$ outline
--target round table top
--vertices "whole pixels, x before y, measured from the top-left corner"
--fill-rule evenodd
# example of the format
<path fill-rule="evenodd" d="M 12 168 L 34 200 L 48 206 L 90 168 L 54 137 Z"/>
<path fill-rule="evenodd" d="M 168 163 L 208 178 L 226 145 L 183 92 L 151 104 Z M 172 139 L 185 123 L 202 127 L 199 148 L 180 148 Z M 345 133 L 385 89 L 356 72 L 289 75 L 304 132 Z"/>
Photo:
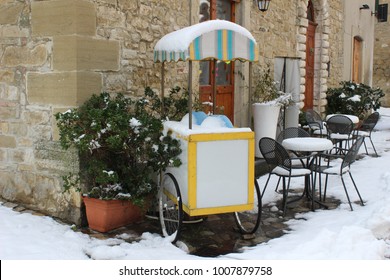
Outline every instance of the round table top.
<path fill-rule="evenodd" d="M 329 150 L 333 148 L 333 143 L 329 139 L 313 137 L 295 137 L 293 138 L 289 138 L 282 141 L 282 146 L 288 150 L 294 151 L 311 152 L 317 152 Z"/>
<path fill-rule="evenodd" d="M 330 117 L 338 115 L 342 115 L 347 117 L 355 124 L 359 123 L 359 119 L 358 117 L 354 115 L 344 114 L 331 114 L 326 116 L 326 122 Z"/>

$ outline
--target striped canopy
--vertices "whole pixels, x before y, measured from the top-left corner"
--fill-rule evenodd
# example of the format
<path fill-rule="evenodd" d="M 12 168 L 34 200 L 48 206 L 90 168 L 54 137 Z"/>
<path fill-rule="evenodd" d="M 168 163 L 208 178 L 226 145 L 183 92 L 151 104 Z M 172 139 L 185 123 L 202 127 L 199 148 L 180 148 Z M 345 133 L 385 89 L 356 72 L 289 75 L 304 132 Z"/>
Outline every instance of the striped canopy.
<path fill-rule="evenodd" d="M 225 61 L 239 60 L 246 61 L 258 61 L 258 46 L 253 36 L 248 30 L 241 26 L 231 22 L 223 20 L 210 20 L 187 27 L 173 32 L 166 35 L 158 41 L 154 49 L 154 62 L 184 61 L 189 60 L 195 61 L 214 59 Z"/>

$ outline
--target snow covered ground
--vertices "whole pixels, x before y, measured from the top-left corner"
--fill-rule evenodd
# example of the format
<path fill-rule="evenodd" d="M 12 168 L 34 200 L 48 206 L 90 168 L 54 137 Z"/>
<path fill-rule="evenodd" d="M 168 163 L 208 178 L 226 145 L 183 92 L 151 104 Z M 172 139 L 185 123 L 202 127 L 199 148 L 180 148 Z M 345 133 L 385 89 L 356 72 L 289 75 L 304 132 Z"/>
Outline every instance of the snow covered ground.
<path fill-rule="evenodd" d="M 241 253 L 232 253 L 218 257 L 217 260 L 257 260 L 261 259 L 274 260 L 390 260 L 390 109 L 381 108 L 381 118 L 372 137 L 380 157 L 366 156 L 355 163 L 352 168 L 353 174 L 366 205 L 363 207 L 355 203 L 353 212 L 350 211 L 340 179 L 334 176 L 331 179 L 328 194 L 339 198 L 343 203 L 336 210 L 319 210 L 298 215 L 296 219 L 288 221 L 291 231 L 283 236 L 251 248 L 247 248 Z M 89 259 L 104 260 L 208 260 L 187 253 L 185 244 L 179 242 L 177 247 L 159 235 L 145 232 L 140 242 L 128 243 L 123 240 L 127 236 L 120 236 L 106 240 L 100 240 L 79 232 L 73 231 L 71 226 L 60 224 L 51 218 L 16 212 L 0 204 L 0 259 L 5 260 L 85 260 Z M 270 203 L 279 198 L 270 185 L 262 203 Z M 355 202 L 358 198 L 354 190 L 350 189 L 351 200 Z M 260 186 L 264 186 L 266 175 L 259 179 Z M 299 179 L 292 183 L 297 186 L 302 183 Z M 374 153 L 369 142 L 368 142 L 369 153 Z M 347 185 L 351 187 L 349 179 L 347 177 Z M 360 153 L 364 153 L 363 146 Z M 385 261 L 389 267 L 390 262 Z"/>

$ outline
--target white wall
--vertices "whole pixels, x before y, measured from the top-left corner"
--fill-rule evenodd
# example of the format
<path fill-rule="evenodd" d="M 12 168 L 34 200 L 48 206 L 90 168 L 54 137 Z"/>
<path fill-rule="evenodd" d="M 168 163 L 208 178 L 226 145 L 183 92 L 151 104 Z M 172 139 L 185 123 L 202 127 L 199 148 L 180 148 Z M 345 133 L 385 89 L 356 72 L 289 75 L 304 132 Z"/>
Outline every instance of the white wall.
<path fill-rule="evenodd" d="M 361 81 L 366 84 L 371 85 L 372 84 L 374 39 L 374 32 L 376 17 L 371 13 L 375 12 L 375 0 L 345 0 L 344 13 L 345 11 L 344 41 L 344 61 L 343 80 L 352 80 L 353 47 L 354 37 L 358 36 L 363 40 L 362 51 L 362 77 Z M 367 4 L 370 9 L 359 9 L 363 4 Z"/>

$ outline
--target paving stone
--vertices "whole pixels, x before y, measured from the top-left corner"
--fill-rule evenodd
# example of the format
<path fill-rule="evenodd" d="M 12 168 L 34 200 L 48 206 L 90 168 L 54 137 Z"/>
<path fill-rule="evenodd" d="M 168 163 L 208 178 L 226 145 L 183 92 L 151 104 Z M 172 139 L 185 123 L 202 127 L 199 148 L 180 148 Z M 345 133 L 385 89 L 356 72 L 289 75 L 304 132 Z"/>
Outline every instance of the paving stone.
<path fill-rule="evenodd" d="M 208 221 L 220 221 L 221 219 L 221 217 L 217 215 L 211 215 L 207 217 Z"/>
<path fill-rule="evenodd" d="M 231 240 L 231 236 L 229 234 L 225 233 L 218 233 L 218 234 L 222 240 L 226 241 Z"/>
<path fill-rule="evenodd" d="M 14 203 L 8 202 L 3 203 L 4 206 L 12 209 L 18 206 L 19 205 Z"/>
<path fill-rule="evenodd" d="M 270 217 L 268 218 L 263 220 L 264 226 L 266 223 L 269 224 L 275 223 L 280 221 L 275 217 Z"/>
<path fill-rule="evenodd" d="M 215 233 L 210 231 L 202 231 L 200 234 L 203 236 L 211 236 L 215 235 Z"/>
<path fill-rule="evenodd" d="M 16 207 L 12 209 L 15 211 L 22 212 L 26 210 L 26 208 L 22 206 L 16 206 Z"/>
<path fill-rule="evenodd" d="M 34 211 L 32 210 L 27 209 L 23 211 L 20 213 L 34 214 Z"/>

